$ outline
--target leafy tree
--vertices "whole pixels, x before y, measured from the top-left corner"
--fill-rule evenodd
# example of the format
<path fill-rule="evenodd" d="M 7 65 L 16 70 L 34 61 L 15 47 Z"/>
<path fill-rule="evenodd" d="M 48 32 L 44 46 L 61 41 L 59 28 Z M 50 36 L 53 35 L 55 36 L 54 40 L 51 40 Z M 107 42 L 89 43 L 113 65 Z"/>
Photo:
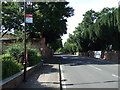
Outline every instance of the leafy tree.
<path fill-rule="evenodd" d="M 66 26 L 67 18 L 72 16 L 74 9 L 66 5 L 70 4 L 67 2 L 32 2 L 30 3 L 26 3 L 26 14 L 33 14 L 33 22 L 35 23 L 30 24 L 26 24 L 27 35 L 29 39 L 36 38 L 45 37 L 46 39 L 46 44 L 49 43 L 50 45 L 54 45 L 53 48 L 55 45 L 53 43 L 57 41 L 57 39 L 61 38 L 62 35 L 66 33 L 67 28 Z M 3 5 L 2 9 L 3 23 L 2 23 L 5 28 L 5 30 L 9 31 L 13 28 L 16 34 L 18 31 L 19 30 L 23 32 L 23 27 L 24 26 L 20 25 L 24 23 L 24 12 L 23 3 L 11 2 L 3 2 L 2 5 Z"/>
<path fill-rule="evenodd" d="M 5 28 L 2 28 L 2 32 L 4 32 L 4 34 L 2 36 L 6 35 L 5 34 L 13 29 L 16 30 L 22 30 L 23 28 L 23 26 L 21 24 L 23 23 L 24 15 L 23 17 L 24 11 L 22 5 L 23 7 L 23 3 L 19 3 L 11 2 L 7 3 L 9 2 L 2 2 L 2 26 Z M 20 6 L 22 7 L 19 7 Z"/>
<path fill-rule="evenodd" d="M 82 51 L 87 52 L 85 51 L 94 50 L 120 50 L 119 45 L 120 47 L 120 39 L 119 41 L 120 36 L 119 25 L 120 20 L 119 19 L 119 15 L 120 9 L 118 8 L 103 8 L 102 11 L 98 12 L 93 11 L 95 10 L 90 10 L 88 11 L 83 15 L 84 17 L 81 23 L 79 23 L 77 27 L 75 29 L 74 33 L 71 39 L 71 36 L 70 35 L 66 45 L 65 48 L 68 46 L 69 47 L 71 46 L 68 45 L 67 44 L 72 43 L 72 44 L 76 44 L 77 48 L 79 52 Z"/>
<path fill-rule="evenodd" d="M 69 34 L 69 38 L 70 37 L 64 45 L 63 51 L 66 53 L 74 54 L 74 52 L 78 52 L 78 50 L 77 43 L 75 39 L 75 36 L 71 34 Z"/>

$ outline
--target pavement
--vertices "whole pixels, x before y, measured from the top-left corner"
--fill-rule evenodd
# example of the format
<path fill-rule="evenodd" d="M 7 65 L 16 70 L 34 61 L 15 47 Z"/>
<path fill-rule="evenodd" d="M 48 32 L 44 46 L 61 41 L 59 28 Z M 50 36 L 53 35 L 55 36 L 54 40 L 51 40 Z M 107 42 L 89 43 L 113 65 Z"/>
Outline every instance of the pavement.
<path fill-rule="evenodd" d="M 16 88 L 19 89 L 25 88 L 27 89 L 34 88 L 46 88 L 44 89 L 49 88 L 54 88 L 52 89 L 57 88 L 55 89 L 59 90 L 60 86 L 59 75 L 59 64 L 50 64 L 47 63 L 43 64 L 43 65 L 39 70 L 39 71 L 35 73 L 28 78 L 26 82 L 24 82 Z"/>

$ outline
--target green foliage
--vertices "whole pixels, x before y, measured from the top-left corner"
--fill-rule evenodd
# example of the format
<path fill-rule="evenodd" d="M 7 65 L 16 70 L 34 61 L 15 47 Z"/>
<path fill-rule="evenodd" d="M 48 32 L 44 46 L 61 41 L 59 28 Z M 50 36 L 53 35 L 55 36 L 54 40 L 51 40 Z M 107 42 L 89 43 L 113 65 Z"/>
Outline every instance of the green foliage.
<path fill-rule="evenodd" d="M 40 63 L 42 58 L 40 53 L 37 49 L 33 48 L 28 48 L 27 52 L 28 50 L 28 58 L 29 66 L 32 66 L 38 63 Z"/>
<path fill-rule="evenodd" d="M 6 50 L 6 53 L 8 53 L 0 56 L 0 60 L 2 60 L 2 75 L 3 79 L 12 75 L 22 70 L 23 69 L 23 65 L 22 64 L 18 62 L 21 56 L 22 58 L 24 55 L 24 51 L 23 44 L 21 43 L 13 43 L 15 44 L 11 44 Z M 39 51 L 33 47 L 29 44 L 27 44 L 28 49 L 27 47 L 28 57 L 28 66 L 32 66 L 36 64 L 41 62 L 41 59 L 42 57 Z"/>
<path fill-rule="evenodd" d="M 63 52 L 63 48 L 59 48 L 55 51 L 58 53 Z"/>
<path fill-rule="evenodd" d="M 66 2 L 32 2 L 29 4 L 30 3 L 26 3 L 26 14 L 33 14 L 33 22 L 35 23 L 29 24 L 26 23 L 26 29 L 28 38 L 36 38 L 45 37 L 46 39 L 46 44 L 48 44 L 52 46 L 53 48 L 58 45 L 56 45 L 57 39 L 61 38 L 62 35 L 66 33 L 67 28 L 66 26 L 67 18 L 72 16 L 74 11 L 73 8 L 69 7 L 68 4 L 70 3 Z M 3 12 L 2 15 L 3 20 L 2 21 L 2 25 L 6 28 L 3 30 L 6 30 L 11 31 L 9 30 L 14 29 L 16 35 L 20 35 L 17 33 L 21 33 L 19 31 L 23 32 L 23 27 L 24 26 L 20 25 L 24 23 L 24 10 L 23 6 L 24 6 L 23 2 L 2 2 L 2 8 Z M 22 33 L 20 36 L 21 37 Z M 56 44 L 53 44 L 54 43 Z"/>
<path fill-rule="evenodd" d="M 75 54 L 73 53 L 78 51 L 77 45 L 75 43 L 67 42 L 64 44 L 63 52 L 66 53 L 73 54 Z"/>
<path fill-rule="evenodd" d="M 103 8 L 103 10 L 99 12 L 95 12 L 94 10 L 90 10 L 88 11 L 83 15 L 84 17 L 82 22 L 78 24 L 78 25 L 75 30 L 73 35 L 70 35 L 69 38 L 65 44 L 64 49 L 64 51 L 67 47 L 69 49 L 65 51 L 72 50 L 70 47 L 71 47 L 71 44 L 75 44 L 77 48 L 77 49 L 80 53 L 80 51 L 99 50 L 120 50 L 119 45 L 120 47 L 120 28 L 119 30 L 120 24 L 119 26 L 120 21 L 119 19 L 120 9 L 118 8 Z M 72 52 L 74 51 L 70 51 L 68 52 Z"/>
<path fill-rule="evenodd" d="M 22 62 L 20 60 L 21 57 L 24 57 L 24 50 L 23 43 L 16 43 L 9 45 L 10 46 L 6 49 L 6 53 L 10 54 L 11 56 L 15 58 L 15 60 Z M 42 55 L 41 57 L 40 51 L 39 51 L 34 47 L 29 44 L 31 43 L 28 43 L 27 46 L 28 58 L 29 66 L 36 65 L 34 64 L 40 63 L 41 59 Z"/>
<path fill-rule="evenodd" d="M 24 4 L 23 3 L 9 2 L 10 3 L 6 2 L 2 2 L 2 25 L 4 25 L 4 27 L 3 32 L 5 30 L 6 33 L 7 31 L 6 30 L 10 31 L 10 30 L 14 28 L 14 30 L 18 29 L 16 30 L 22 30 L 23 28 L 23 26 L 21 24 L 23 23 L 24 15 L 24 8 L 20 7 L 22 8 L 18 7 Z"/>
<path fill-rule="evenodd" d="M 12 56 L 8 54 L 3 54 L 5 55 L 1 55 L 0 58 L 2 60 L 14 60 L 14 56 L 13 58 Z"/>
<path fill-rule="evenodd" d="M 58 49 L 63 47 L 62 43 L 62 39 L 60 38 L 58 39 L 56 39 L 55 42 L 50 43 L 49 46 L 52 46 L 52 49 L 55 51 Z"/>
<path fill-rule="evenodd" d="M 7 53 L 14 57 L 16 59 L 14 60 L 19 60 L 20 57 L 24 55 L 24 52 L 23 43 L 16 43 L 9 45 L 7 49 L 6 48 L 6 53 Z"/>
<path fill-rule="evenodd" d="M 14 61 L 14 57 L 10 56 L 12 55 L 6 54 L 5 55 L 1 55 L 0 58 L 1 61 L 2 59 L 2 79 L 3 79 L 12 75 L 16 73 L 21 71 L 23 68 L 23 66 L 15 60 Z"/>

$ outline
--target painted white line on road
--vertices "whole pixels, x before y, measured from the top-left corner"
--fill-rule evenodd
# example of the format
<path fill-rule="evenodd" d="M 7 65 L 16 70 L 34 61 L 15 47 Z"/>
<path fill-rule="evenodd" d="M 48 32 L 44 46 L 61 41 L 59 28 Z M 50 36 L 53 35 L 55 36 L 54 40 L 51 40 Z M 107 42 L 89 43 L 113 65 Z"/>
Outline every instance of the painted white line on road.
<path fill-rule="evenodd" d="M 63 69 L 61 64 L 60 66 L 61 72 L 61 79 L 64 80 L 65 78 L 63 73 Z M 62 88 L 64 88 L 64 90 L 67 88 L 66 85 L 65 81 L 62 81 Z"/>
<path fill-rule="evenodd" d="M 114 74 L 111 75 L 118 78 L 120 78 L 120 77 Z"/>
<path fill-rule="evenodd" d="M 90 65 L 92 67 L 100 71 L 101 71 L 103 70 L 94 66 Z"/>

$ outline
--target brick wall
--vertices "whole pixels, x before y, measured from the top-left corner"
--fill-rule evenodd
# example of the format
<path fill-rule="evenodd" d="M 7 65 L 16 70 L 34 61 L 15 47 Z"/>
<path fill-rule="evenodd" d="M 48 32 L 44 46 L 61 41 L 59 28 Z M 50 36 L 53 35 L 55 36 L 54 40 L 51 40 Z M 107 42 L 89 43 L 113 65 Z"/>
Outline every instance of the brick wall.
<path fill-rule="evenodd" d="M 45 42 L 45 38 L 40 38 L 42 39 L 30 40 L 30 41 L 33 47 L 35 47 L 40 51 L 43 56 L 47 56 L 48 57 L 53 55 L 53 50 L 50 48 L 46 46 Z"/>
<path fill-rule="evenodd" d="M 102 53 L 104 54 L 102 59 L 108 61 L 120 63 L 120 51 L 106 51 Z"/>

